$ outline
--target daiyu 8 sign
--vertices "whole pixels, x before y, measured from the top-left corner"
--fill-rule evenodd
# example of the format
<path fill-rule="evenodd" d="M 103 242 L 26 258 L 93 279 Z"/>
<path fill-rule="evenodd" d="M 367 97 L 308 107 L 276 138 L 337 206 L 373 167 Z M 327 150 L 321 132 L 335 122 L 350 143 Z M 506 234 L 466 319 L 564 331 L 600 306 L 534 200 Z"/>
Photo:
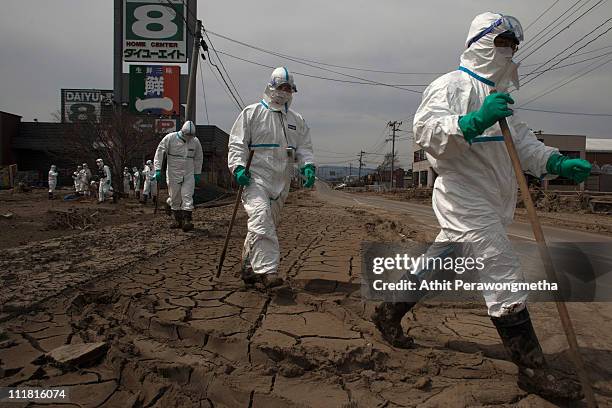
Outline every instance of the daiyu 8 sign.
<path fill-rule="evenodd" d="M 163 62 L 174 63 L 187 61 L 186 19 L 187 15 L 187 9 L 183 0 L 124 0 L 123 21 L 123 60 L 129 62 Z"/>
<path fill-rule="evenodd" d="M 91 123 L 95 123 L 99 122 L 102 113 L 105 107 L 112 110 L 113 90 L 85 89 L 61 89 L 61 96 L 62 122 L 69 123 L 81 123 L 86 122 Z"/>

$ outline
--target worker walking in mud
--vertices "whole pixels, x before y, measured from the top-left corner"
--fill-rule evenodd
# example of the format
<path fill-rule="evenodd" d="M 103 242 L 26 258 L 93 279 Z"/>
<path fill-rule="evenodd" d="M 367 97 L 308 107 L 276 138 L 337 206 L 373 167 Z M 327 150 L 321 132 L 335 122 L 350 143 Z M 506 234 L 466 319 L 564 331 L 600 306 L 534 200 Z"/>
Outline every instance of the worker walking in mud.
<path fill-rule="evenodd" d="M 315 180 L 315 166 L 312 145 L 308 126 L 302 116 L 290 108 L 293 95 L 297 90 L 293 77 L 284 66 L 274 70 L 264 92 L 263 98 L 260 102 L 247 106 L 238 117 L 231 129 L 228 150 L 228 166 L 238 184 L 245 187 L 242 197 L 242 203 L 248 215 L 248 231 L 244 244 L 242 259 L 242 279 L 250 285 L 260 279 L 266 289 L 282 285 L 283 281 L 279 274 L 280 251 L 276 228 L 280 220 L 280 213 L 288 194 L 295 163 L 301 165 L 301 173 L 306 178 L 304 187 L 313 187 Z M 250 171 L 245 170 L 251 148 L 254 152 Z"/>
<path fill-rule="evenodd" d="M 162 168 L 164 157 L 167 157 L 167 164 L 166 177 L 171 210 L 174 216 L 174 220 L 169 227 L 175 229 L 182 228 L 185 233 L 193 229 L 192 214 L 194 209 L 193 198 L 195 187 L 200 182 L 203 160 L 203 151 L 199 140 L 196 136 L 196 125 L 191 121 L 186 121 L 180 131 L 170 133 L 161 140 L 156 151 L 154 161 L 154 174 L 157 181 L 162 182 Z"/>
<path fill-rule="evenodd" d="M 146 205 L 148 198 L 151 198 L 154 204 L 157 198 L 157 182 L 155 176 L 155 171 L 153 163 L 151 160 L 147 160 L 143 171 L 143 175 L 145 179 L 144 183 L 143 196 L 143 201 Z"/>
<path fill-rule="evenodd" d="M 54 193 L 57 186 L 57 182 L 58 174 L 57 169 L 55 165 L 51 165 L 50 169 L 48 173 L 48 184 L 49 188 L 48 193 L 48 199 L 53 201 L 54 197 Z"/>
<path fill-rule="evenodd" d="M 132 180 L 132 175 L 130 172 L 128 167 L 124 167 L 123 178 L 123 192 L 126 198 L 130 196 L 130 192 Z"/>
<path fill-rule="evenodd" d="M 104 164 L 103 160 L 100 158 L 95 161 L 98 167 L 98 176 L 99 180 L 98 191 L 98 204 L 103 203 L 107 195 L 112 195 L 111 176 L 111 171 L 109 166 Z"/>
<path fill-rule="evenodd" d="M 517 182 L 498 122 L 502 118 L 507 118 L 523 169 L 534 176 L 560 175 L 580 183 L 589 175 L 591 166 L 587 161 L 562 156 L 557 149 L 545 146 L 508 106 L 515 103 L 507 91 L 511 84 L 518 88 L 518 65 L 511 60 L 524 36 L 521 25 L 514 17 L 485 12 L 472 21 L 459 69 L 434 80 L 424 92 L 422 102 L 414 118 L 415 142 L 425 150 L 428 159 L 439 176 L 435 182 L 432 203 L 441 229 L 435 243 L 462 253 L 457 256 L 481 257 L 485 266 L 478 275 L 494 282 L 524 282 L 518 258 L 506 234 L 506 227 L 512 222 L 517 198 Z M 483 293 L 489 314 L 510 357 L 519 369 L 518 385 L 525 390 L 548 398 L 574 400 L 582 398 L 581 387 L 571 376 L 551 368 L 547 364 L 526 307 L 526 292 L 487 291 Z M 405 335 L 401 326 L 401 319 L 416 303 L 383 303 L 376 308 L 372 318 L 385 339 L 395 346 L 409 348 L 413 346 L 413 340 Z M 500 93 L 490 93 L 494 88 Z"/>
<path fill-rule="evenodd" d="M 91 172 L 89 168 L 88 167 L 87 163 L 83 163 L 79 179 L 81 191 L 85 196 L 89 196 L 90 195 L 89 186 L 89 181 L 91 178 Z"/>
<path fill-rule="evenodd" d="M 132 169 L 133 173 L 132 177 L 133 179 L 133 184 L 135 193 L 135 197 L 136 199 L 140 199 L 141 178 L 140 172 L 139 172 L 137 167 L 133 167 Z"/>

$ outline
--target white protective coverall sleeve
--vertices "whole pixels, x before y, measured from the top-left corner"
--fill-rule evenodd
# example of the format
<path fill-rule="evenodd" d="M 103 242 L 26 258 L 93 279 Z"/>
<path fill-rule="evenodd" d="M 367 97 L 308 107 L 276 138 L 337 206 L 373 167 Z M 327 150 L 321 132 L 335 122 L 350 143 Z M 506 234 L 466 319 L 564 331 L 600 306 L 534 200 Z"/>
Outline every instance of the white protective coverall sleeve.
<path fill-rule="evenodd" d="M 467 112 L 471 91 L 471 87 L 468 80 L 467 85 L 460 82 L 448 82 L 444 76 L 431 83 L 424 92 L 421 105 L 414 117 L 414 131 L 416 143 L 424 149 L 426 153 L 437 159 L 450 158 L 460 154 L 469 148 L 469 144 L 465 140 L 458 123 L 459 117 Z M 428 107 L 422 110 L 421 107 Z"/>
<path fill-rule="evenodd" d="M 296 153 L 297 157 L 300 167 L 309 164 L 315 164 L 312 143 L 310 135 L 310 130 L 306 122 L 302 118 L 301 123 L 301 132 L 300 132 L 302 136 L 299 140 L 296 149 Z"/>
<path fill-rule="evenodd" d="M 508 118 L 508 123 L 512 133 L 512 137 L 515 143 L 520 160 L 522 169 L 533 176 L 538 177 L 547 174 L 546 165 L 550 156 L 555 153 L 560 153 L 557 148 L 550 147 L 538 140 L 536 136 L 525 122 L 521 121 L 519 117 L 515 114 Z M 556 178 L 556 176 L 548 176 L 547 179 Z"/>
<path fill-rule="evenodd" d="M 249 145 L 251 140 L 249 118 L 249 110 L 245 109 L 240 114 L 231 128 L 228 149 L 228 166 L 232 175 L 237 167 L 240 166 L 246 167 L 249 154 Z"/>
<path fill-rule="evenodd" d="M 167 152 L 168 148 L 168 142 L 171 136 L 176 133 L 169 133 L 161 140 L 157 147 L 156 152 L 154 156 L 154 170 L 161 170 L 164 158 L 164 156 Z"/>
<path fill-rule="evenodd" d="M 201 174 L 202 172 L 203 158 L 203 152 L 201 144 L 198 138 L 196 136 L 194 139 L 195 146 L 194 159 L 194 174 Z"/>

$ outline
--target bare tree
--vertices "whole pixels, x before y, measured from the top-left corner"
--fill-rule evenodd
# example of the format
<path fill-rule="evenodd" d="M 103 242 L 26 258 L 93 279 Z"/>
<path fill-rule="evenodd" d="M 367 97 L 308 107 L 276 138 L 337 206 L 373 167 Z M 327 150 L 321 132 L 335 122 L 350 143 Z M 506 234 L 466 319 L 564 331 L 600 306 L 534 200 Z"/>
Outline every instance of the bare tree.
<path fill-rule="evenodd" d="M 113 109 L 106 110 L 100 117 L 99 121 L 82 121 L 70 124 L 65 124 L 65 130 L 56 144 L 57 148 L 48 153 L 79 164 L 84 162 L 93 163 L 99 157 L 111 168 L 112 176 L 112 183 L 114 191 L 121 191 L 123 187 L 122 178 L 124 167 L 136 163 L 140 163 L 144 157 L 152 155 L 159 141 L 159 137 L 151 126 L 147 129 L 142 126 L 144 122 L 143 118 L 135 115 L 119 106 L 113 106 Z M 91 168 L 95 175 L 96 169 Z"/>

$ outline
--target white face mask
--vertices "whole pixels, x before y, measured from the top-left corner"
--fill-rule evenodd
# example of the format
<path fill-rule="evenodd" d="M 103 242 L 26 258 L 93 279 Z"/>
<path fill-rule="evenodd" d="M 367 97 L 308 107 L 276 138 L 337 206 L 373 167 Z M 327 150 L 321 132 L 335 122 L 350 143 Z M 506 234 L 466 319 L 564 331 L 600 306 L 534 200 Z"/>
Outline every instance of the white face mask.
<path fill-rule="evenodd" d="M 272 102 L 278 105 L 283 105 L 288 102 L 291 99 L 292 95 L 290 92 L 278 90 L 272 90 L 270 94 L 270 98 Z"/>

